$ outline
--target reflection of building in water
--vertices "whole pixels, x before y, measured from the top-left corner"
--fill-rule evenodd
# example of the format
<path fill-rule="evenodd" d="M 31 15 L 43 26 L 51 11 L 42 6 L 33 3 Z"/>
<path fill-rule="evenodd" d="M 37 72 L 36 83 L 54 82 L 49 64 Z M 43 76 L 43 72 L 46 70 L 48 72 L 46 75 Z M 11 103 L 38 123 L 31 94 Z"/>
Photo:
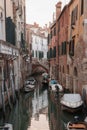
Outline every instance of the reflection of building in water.
<path fill-rule="evenodd" d="M 37 120 L 38 122 L 39 118 L 39 84 L 36 90 L 36 106 L 34 107 L 36 107 L 35 120 Z"/>
<path fill-rule="evenodd" d="M 20 129 L 18 130 L 21 130 L 21 127 L 23 129 L 27 129 L 27 127 L 31 125 L 32 109 L 32 96 L 29 92 L 28 94 L 24 95 L 24 99 L 23 97 L 19 105 L 20 109 L 19 112 L 20 116 L 19 121 L 20 119 L 19 125 L 20 123 Z M 15 128 L 15 130 L 16 130 L 16 129 Z"/>
<path fill-rule="evenodd" d="M 10 107 L 6 107 L 6 111 L 7 111 L 5 114 L 5 120 L 3 120 L 3 118 L 0 112 L 0 124 L 4 125 L 3 124 L 6 122 L 14 124 L 13 125 L 14 130 L 27 130 L 27 127 L 31 125 L 32 110 L 32 95 L 30 95 L 29 93 L 25 95 L 20 95 L 19 100 L 17 100 L 15 106 L 11 109 L 8 108 Z"/>
<path fill-rule="evenodd" d="M 40 91 L 39 89 L 39 86 L 37 86 L 38 88 L 35 89 L 38 89 L 34 91 L 34 97 L 32 101 L 33 107 L 33 114 L 31 122 L 31 125 L 28 130 L 36 130 L 34 129 L 41 130 L 51 130 L 49 128 L 48 117 L 47 119 L 48 113 L 48 107 L 46 106 L 48 106 L 47 91 L 48 90 Z"/>
<path fill-rule="evenodd" d="M 32 100 L 33 106 L 33 115 L 35 118 L 35 120 L 39 120 L 39 118 L 40 110 L 45 109 L 43 108 L 47 107 L 48 103 L 47 94 L 47 90 L 46 90 L 41 93 L 40 94 L 39 87 L 40 86 L 38 86 L 34 93 L 34 99 Z"/>
<path fill-rule="evenodd" d="M 49 97 L 48 108 L 48 114 L 49 122 L 50 130 L 61 130 L 61 129 L 60 126 L 61 128 L 60 118 L 60 114 L 59 103 L 57 102 L 60 102 L 56 99 L 54 94 L 52 93 L 50 93 L 48 99 Z"/>

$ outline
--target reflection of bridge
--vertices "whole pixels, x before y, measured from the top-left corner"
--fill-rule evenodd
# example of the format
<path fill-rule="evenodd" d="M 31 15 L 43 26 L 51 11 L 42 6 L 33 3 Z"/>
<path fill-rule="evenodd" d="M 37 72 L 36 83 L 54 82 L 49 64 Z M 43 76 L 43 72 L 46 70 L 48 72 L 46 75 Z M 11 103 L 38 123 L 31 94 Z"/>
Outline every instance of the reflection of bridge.
<path fill-rule="evenodd" d="M 33 75 L 34 73 L 38 73 L 47 72 L 48 74 L 49 70 L 48 62 L 39 61 L 37 62 L 33 62 L 32 65 L 32 71 Z"/>

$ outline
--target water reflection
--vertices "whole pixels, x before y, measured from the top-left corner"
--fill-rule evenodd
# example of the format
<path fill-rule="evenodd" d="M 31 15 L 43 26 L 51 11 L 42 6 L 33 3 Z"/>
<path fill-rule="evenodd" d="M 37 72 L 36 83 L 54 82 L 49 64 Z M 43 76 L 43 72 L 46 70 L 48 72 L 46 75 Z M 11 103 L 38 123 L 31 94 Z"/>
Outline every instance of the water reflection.
<path fill-rule="evenodd" d="M 62 130 L 61 128 L 61 124 L 60 121 L 61 121 L 60 114 L 61 114 L 60 111 L 61 113 L 60 108 L 59 95 L 53 94 L 55 93 L 50 93 L 49 96 L 48 100 L 49 99 L 48 109 L 49 121 L 50 126 L 50 130 Z"/>
<path fill-rule="evenodd" d="M 2 115 L 2 117 L 0 117 L 0 125 L 2 125 L 7 122 L 13 124 L 13 129 L 16 130 L 32 130 L 36 129 L 35 130 L 39 129 L 42 130 L 44 129 L 49 130 L 48 117 L 47 119 L 48 111 L 48 101 L 47 90 L 42 91 L 40 90 L 39 92 L 39 87 L 38 85 L 34 92 L 30 93 L 23 94 L 25 93 L 20 94 L 19 100 L 17 100 L 16 104 L 11 111 L 10 109 L 9 111 L 9 108 L 7 108 L 7 111 L 5 115 L 5 116 L 4 120 Z"/>
<path fill-rule="evenodd" d="M 7 111 L 5 115 L 5 118 L 3 118 L 2 114 L 0 120 L 0 125 L 3 125 L 5 123 L 9 123 L 13 124 L 13 129 L 16 130 L 27 130 L 27 126 L 31 124 L 32 110 L 32 101 L 33 93 L 29 94 L 27 94 L 25 95 L 21 94 L 19 98 L 19 100 L 17 100 L 16 104 L 11 111 L 7 106 Z"/>
<path fill-rule="evenodd" d="M 13 125 L 14 130 L 64 130 L 66 129 L 66 125 L 68 121 L 72 120 L 75 115 L 79 115 L 81 119 L 82 117 L 82 113 L 73 113 L 73 114 L 63 111 L 61 111 L 60 100 L 61 95 L 57 95 L 52 93 L 49 94 L 47 89 L 40 89 L 40 87 L 38 84 L 37 87 L 34 92 L 23 94 L 25 93 L 20 94 L 19 100 L 17 100 L 17 102 L 15 106 L 14 106 L 12 110 L 9 110 L 7 107 L 7 112 L 5 118 L 3 118 L 1 112 L 0 115 L 0 125 L 3 125 L 3 123 L 8 122 L 8 123 L 12 123 Z"/>
<path fill-rule="evenodd" d="M 38 86 L 34 93 L 34 96 L 32 100 L 33 107 L 32 111 L 33 110 L 32 114 L 33 114 L 31 121 L 32 123 L 31 122 L 32 125 L 28 127 L 28 130 L 36 130 L 40 129 L 41 130 L 45 130 L 43 129 L 49 130 L 48 119 L 47 117 L 48 113 L 48 103 L 47 90 L 44 90 L 41 94 L 41 91 L 39 94 L 39 86 Z"/>
<path fill-rule="evenodd" d="M 18 100 L 14 109 L 13 108 L 13 112 L 12 110 L 9 117 L 10 118 L 12 125 L 13 123 L 14 130 L 27 130 L 27 126 L 31 124 L 32 110 L 32 101 L 33 93 L 29 94 L 23 95 L 20 95 L 20 99 Z"/>

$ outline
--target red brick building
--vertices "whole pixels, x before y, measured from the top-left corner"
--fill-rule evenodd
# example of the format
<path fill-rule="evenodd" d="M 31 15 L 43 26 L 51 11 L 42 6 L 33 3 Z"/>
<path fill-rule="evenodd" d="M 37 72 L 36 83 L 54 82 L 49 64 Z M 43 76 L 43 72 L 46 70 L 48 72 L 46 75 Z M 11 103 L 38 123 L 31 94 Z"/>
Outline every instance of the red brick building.
<path fill-rule="evenodd" d="M 59 72 L 58 76 L 59 75 L 58 79 L 59 77 L 59 82 L 66 87 L 67 81 L 66 83 L 67 77 L 68 72 L 69 74 L 68 70 L 67 59 L 68 43 L 68 31 L 69 17 L 69 9 L 67 4 L 63 9 L 58 19 L 57 20 L 58 32 L 57 30 L 58 34 L 57 32 L 58 40 L 58 56 L 59 56 L 58 60 L 59 58 L 58 63 L 59 69 L 58 74 Z"/>
<path fill-rule="evenodd" d="M 57 36 L 57 32 L 56 27 L 57 29 L 56 25 L 57 27 L 56 22 L 56 20 L 59 16 L 61 12 L 61 2 L 58 2 L 56 5 L 56 18 L 53 22 L 50 27 L 50 29 L 48 37 L 48 51 L 49 49 L 48 53 L 49 63 L 50 70 L 50 74 L 51 78 L 59 79 L 58 78 L 58 41 L 56 40 L 58 40 Z"/>
<path fill-rule="evenodd" d="M 61 2 L 58 2 L 56 6 L 56 21 L 52 24 L 50 28 L 50 32 L 48 40 L 49 45 L 49 63 L 51 75 L 53 75 L 64 87 L 69 89 L 71 92 L 76 93 L 80 93 L 86 101 L 87 103 L 87 0 L 70 0 L 70 2 L 64 7 L 62 11 L 61 10 Z M 52 32 L 56 26 L 56 35 L 54 36 Z M 54 47 L 56 48 L 54 53 Z M 55 54 L 55 57 L 53 57 L 54 55 L 52 54 Z"/>

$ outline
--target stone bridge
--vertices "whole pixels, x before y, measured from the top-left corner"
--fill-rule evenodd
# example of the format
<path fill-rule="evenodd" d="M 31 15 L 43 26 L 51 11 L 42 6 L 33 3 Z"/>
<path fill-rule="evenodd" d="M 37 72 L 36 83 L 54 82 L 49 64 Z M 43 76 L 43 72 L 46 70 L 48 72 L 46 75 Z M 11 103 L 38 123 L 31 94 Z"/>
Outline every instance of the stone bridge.
<path fill-rule="evenodd" d="M 49 73 L 49 67 L 48 62 L 45 62 L 39 61 L 37 62 L 33 62 L 32 65 L 32 71 L 33 75 L 35 73 L 45 72 Z"/>

